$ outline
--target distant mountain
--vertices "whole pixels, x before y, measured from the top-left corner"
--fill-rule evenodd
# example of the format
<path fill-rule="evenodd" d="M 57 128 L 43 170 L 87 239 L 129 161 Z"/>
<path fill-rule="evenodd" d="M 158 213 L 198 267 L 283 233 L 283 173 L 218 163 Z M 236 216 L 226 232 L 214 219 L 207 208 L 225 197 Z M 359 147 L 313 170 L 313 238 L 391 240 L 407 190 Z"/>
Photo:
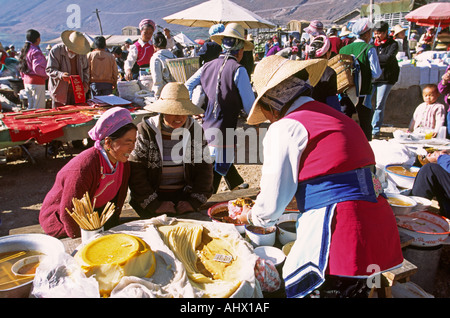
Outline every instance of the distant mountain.
<path fill-rule="evenodd" d="M 62 31 L 74 27 L 67 27 L 76 22 L 73 18 L 73 8 L 80 8 L 80 24 L 78 30 L 92 34 L 100 34 L 99 22 L 95 12 L 98 8 L 103 34 L 121 34 L 122 27 L 129 26 L 137 26 L 140 20 L 144 18 L 151 18 L 159 25 L 170 28 L 175 34 L 182 31 L 187 34 L 203 34 L 207 36 L 207 28 L 189 28 L 173 24 L 167 24 L 163 19 L 164 17 L 199 4 L 206 0 L 101 0 L 94 1 L 90 0 L 67 1 L 61 0 L 32 0 L 24 1 L 0 0 L 0 41 L 5 45 L 12 43 L 16 44 L 16 48 L 23 45 L 26 30 L 32 28 L 40 31 L 43 42 L 58 37 Z M 359 9 L 364 4 L 368 4 L 370 0 L 234 0 L 235 3 L 278 25 L 284 25 L 291 20 L 309 20 L 318 19 L 326 24 L 339 17 L 355 9 Z M 394 0 L 382 0 L 385 2 Z"/>

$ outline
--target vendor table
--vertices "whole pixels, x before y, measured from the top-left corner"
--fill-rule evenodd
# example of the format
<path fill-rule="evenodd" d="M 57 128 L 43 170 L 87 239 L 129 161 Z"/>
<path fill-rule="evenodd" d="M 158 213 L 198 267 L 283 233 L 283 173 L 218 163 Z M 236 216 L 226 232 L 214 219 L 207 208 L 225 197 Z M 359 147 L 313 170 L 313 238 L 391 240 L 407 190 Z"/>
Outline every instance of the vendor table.
<path fill-rule="evenodd" d="M 82 140 L 89 137 L 88 132 L 95 124 L 104 108 L 92 108 L 91 112 L 88 106 L 81 106 L 84 108 L 80 112 L 71 114 L 77 114 L 77 118 L 70 118 L 75 116 L 61 114 L 51 116 L 55 117 L 52 124 L 43 123 L 43 121 L 37 120 L 45 117 L 38 117 L 26 119 L 18 119 L 16 127 L 13 118 L 19 118 L 27 115 L 31 112 L 22 112 L 4 113 L 0 120 L 0 149 L 21 145 L 33 139 L 39 143 L 44 144 L 54 140 L 58 140 L 62 142 L 67 142 L 75 140 Z M 139 109 L 130 109 L 134 124 L 138 124 L 143 117 L 151 114 L 150 112 Z M 76 106 L 65 106 L 56 110 L 42 110 L 51 115 L 53 111 L 68 112 Z M 37 115 L 36 111 L 30 116 Z M 25 120 L 29 121 L 23 122 Z"/>

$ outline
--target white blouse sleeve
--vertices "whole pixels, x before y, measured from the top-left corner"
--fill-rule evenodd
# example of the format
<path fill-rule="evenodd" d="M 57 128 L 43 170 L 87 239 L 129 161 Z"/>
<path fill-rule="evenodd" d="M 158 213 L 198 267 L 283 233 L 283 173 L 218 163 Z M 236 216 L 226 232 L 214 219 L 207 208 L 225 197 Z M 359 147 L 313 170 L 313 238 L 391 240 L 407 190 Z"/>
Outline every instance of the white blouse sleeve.
<path fill-rule="evenodd" d="M 135 45 L 131 45 L 129 48 L 129 51 L 127 56 L 127 60 L 124 61 L 124 67 L 125 71 L 129 69 L 132 69 L 137 60 L 138 53 L 137 49 Z"/>
<path fill-rule="evenodd" d="M 250 214 L 251 221 L 254 225 L 266 227 L 274 225 L 277 220 L 283 213 L 286 207 L 292 200 L 297 190 L 299 171 L 299 164 L 301 156 L 308 142 L 308 133 L 305 127 L 297 121 L 290 119 L 282 119 L 272 124 L 266 134 L 263 141 L 263 146 L 264 162 L 262 168 L 262 175 L 260 183 L 261 190 L 257 198 Z"/>

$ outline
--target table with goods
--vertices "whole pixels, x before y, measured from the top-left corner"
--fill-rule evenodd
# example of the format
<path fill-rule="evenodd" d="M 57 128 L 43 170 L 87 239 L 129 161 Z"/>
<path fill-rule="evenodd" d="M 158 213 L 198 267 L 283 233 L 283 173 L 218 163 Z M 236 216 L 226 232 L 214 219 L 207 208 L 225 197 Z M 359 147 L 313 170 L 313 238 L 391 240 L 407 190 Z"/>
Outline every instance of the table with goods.
<path fill-rule="evenodd" d="M 263 228 L 240 224 L 236 220 L 244 205 L 252 206 L 257 195 L 257 189 L 246 189 L 214 195 L 199 212 L 173 216 L 163 215 L 149 219 L 136 218 L 106 231 L 102 228 L 114 206 L 108 204 L 103 211 L 93 211 L 93 203 L 87 194 L 82 198 L 73 198 L 73 210 L 66 210 L 80 226 L 83 235 L 79 238 L 59 240 L 43 234 L 34 233 L 10 235 L 0 238 L 0 297 L 34 297 L 38 298 L 67 297 L 105 297 L 216 298 L 235 298 L 285 297 L 282 276 L 282 266 L 296 237 L 296 222 L 299 215 L 295 200 L 288 205 L 283 215 L 273 227 Z M 450 221 L 430 210 L 431 200 L 403 195 L 404 191 L 411 187 L 419 166 L 414 168 L 414 163 L 433 147 L 439 149 L 447 147 L 449 140 L 422 139 L 418 136 L 396 134 L 396 138 L 388 141 L 379 140 L 371 142 L 377 161 L 376 173 L 380 179 L 396 218 L 403 247 L 433 247 L 447 244 L 450 231 Z M 413 264 L 426 267 L 405 256 Z"/>

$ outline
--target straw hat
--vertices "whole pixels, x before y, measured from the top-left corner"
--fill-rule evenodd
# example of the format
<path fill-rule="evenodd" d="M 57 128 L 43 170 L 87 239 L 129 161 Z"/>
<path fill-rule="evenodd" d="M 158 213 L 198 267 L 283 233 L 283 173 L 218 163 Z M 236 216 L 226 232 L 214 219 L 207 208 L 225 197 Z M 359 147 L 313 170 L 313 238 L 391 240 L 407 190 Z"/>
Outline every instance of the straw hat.
<path fill-rule="evenodd" d="M 404 28 L 400 25 L 398 24 L 394 26 L 394 36 L 403 31 L 406 31 L 407 29 L 408 28 Z"/>
<path fill-rule="evenodd" d="M 238 39 L 244 41 L 244 51 L 249 51 L 253 50 L 254 46 L 254 44 L 246 39 L 245 34 L 245 30 L 240 24 L 236 23 L 230 23 L 226 25 L 225 30 L 221 33 L 216 34 L 211 36 L 211 40 L 217 43 L 222 44 L 222 41 L 224 37 L 229 37 Z"/>
<path fill-rule="evenodd" d="M 204 113 L 203 109 L 198 107 L 192 103 L 189 97 L 189 92 L 183 83 L 177 82 L 171 82 L 166 84 L 163 88 L 161 92 L 160 97 L 157 101 L 151 104 L 144 107 L 144 109 L 151 112 L 155 112 L 163 114 L 178 115 L 198 115 Z"/>
<path fill-rule="evenodd" d="M 255 68 L 253 76 L 254 87 L 258 95 L 253 105 L 247 120 L 248 124 L 255 125 L 263 122 L 267 120 L 261 110 L 259 103 L 260 98 L 270 89 L 275 87 L 282 82 L 292 76 L 303 70 L 308 72 L 310 85 L 315 86 L 320 79 L 327 65 L 327 59 L 319 59 L 303 60 L 299 61 L 287 59 L 276 55 L 272 55 L 261 60 Z"/>
<path fill-rule="evenodd" d="M 90 45 L 88 41 L 84 35 L 80 32 L 71 30 L 67 30 L 63 32 L 62 31 L 61 38 L 66 47 L 71 51 L 77 54 L 84 55 L 90 52 Z"/>
<path fill-rule="evenodd" d="M 352 32 L 345 26 L 343 27 L 342 28 L 340 33 L 339 36 L 346 36 L 350 34 Z"/>

